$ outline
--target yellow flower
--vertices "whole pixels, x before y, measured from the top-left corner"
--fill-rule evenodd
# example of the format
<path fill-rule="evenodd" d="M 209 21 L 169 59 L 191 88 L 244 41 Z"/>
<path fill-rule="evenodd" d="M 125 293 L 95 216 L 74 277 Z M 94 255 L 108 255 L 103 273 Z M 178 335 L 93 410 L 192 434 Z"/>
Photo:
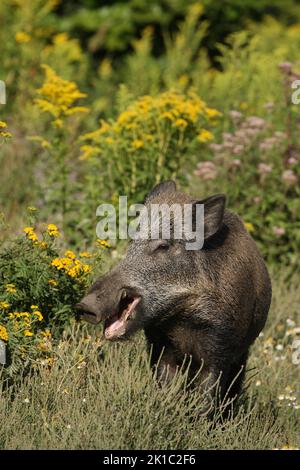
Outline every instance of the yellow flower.
<path fill-rule="evenodd" d="M 31 332 L 31 331 L 26 329 L 25 331 L 24 329 L 24 335 L 25 337 L 29 337 L 33 336 L 33 332 Z"/>
<path fill-rule="evenodd" d="M 27 239 L 28 239 L 34 242 L 34 243 L 38 242 L 38 238 L 35 232 L 34 231 L 33 227 L 25 227 L 23 230 L 26 235 Z"/>
<path fill-rule="evenodd" d="M 140 149 L 140 148 L 144 147 L 144 143 L 143 141 L 139 139 L 135 139 L 134 141 L 133 139 L 132 146 L 132 147 L 136 149 Z"/>
<path fill-rule="evenodd" d="M 30 309 L 31 308 L 33 310 L 39 309 L 38 308 L 38 306 L 36 305 L 31 305 Z"/>
<path fill-rule="evenodd" d="M 7 123 L 3 121 L 0 121 L 0 136 L 4 138 L 8 138 L 12 137 L 12 135 L 11 133 L 7 131 Z"/>
<path fill-rule="evenodd" d="M 67 250 L 65 253 L 65 255 L 67 258 L 74 259 L 76 258 L 76 256 L 72 250 Z"/>
<path fill-rule="evenodd" d="M 241 102 L 239 106 L 241 110 L 245 110 L 248 109 L 249 105 L 245 102 Z"/>
<path fill-rule="evenodd" d="M 58 128 L 61 129 L 63 128 L 63 123 L 62 119 L 56 119 L 52 121 L 52 124 L 55 125 L 53 126 Z"/>
<path fill-rule="evenodd" d="M 99 67 L 98 72 L 101 78 L 108 78 L 111 76 L 112 72 L 112 65 L 110 59 L 106 58 L 104 58 L 101 63 Z"/>
<path fill-rule="evenodd" d="M 60 235 L 59 231 L 56 225 L 54 224 L 48 224 L 47 231 L 48 234 L 52 237 L 56 237 Z"/>
<path fill-rule="evenodd" d="M 28 212 L 33 212 L 38 211 L 36 210 L 38 209 L 33 206 L 28 206 L 27 209 Z"/>
<path fill-rule="evenodd" d="M 212 140 L 213 138 L 213 136 L 211 132 L 207 130 L 204 129 L 203 128 L 198 136 L 198 140 L 202 143 L 204 143 Z"/>
<path fill-rule="evenodd" d="M 9 338 L 9 337 L 6 327 L 5 327 L 1 325 L 0 326 L 0 340 L 7 342 Z"/>
<path fill-rule="evenodd" d="M 60 33 L 55 35 L 54 40 L 56 44 L 61 44 L 66 43 L 69 39 L 68 34 L 66 33 Z"/>
<path fill-rule="evenodd" d="M 111 136 L 107 136 L 109 137 L 106 137 L 105 141 L 107 142 L 105 143 L 112 144 L 113 144 L 114 140 L 113 139 Z"/>
<path fill-rule="evenodd" d="M 97 239 L 96 242 L 100 247 L 105 248 L 110 248 L 110 247 L 109 243 L 105 240 Z"/>
<path fill-rule="evenodd" d="M 0 135 L 1 137 L 6 138 L 11 138 L 12 136 L 13 135 L 9 132 L 2 132 L 1 130 Z"/>
<path fill-rule="evenodd" d="M 15 36 L 16 43 L 17 42 L 21 44 L 30 42 L 31 38 L 32 37 L 28 34 L 24 32 L 17 32 Z"/>
<path fill-rule="evenodd" d="M 183 87 L 185 87 L 188 83 L 189 79 L 188 75 L 184 74 L 180 76 L 178 80 L 178 84 Z"/>
<path fill-rule="evenodd" d="M 5 310 L 9 308 L 10 304 L 9 303 L 4 301 L 0 301 L 0 309 L 1 309 Z"/>
<path fill-rule="evenodd" d="M 254 227 L 252 223 L 244 223 L 244 225 L 248 232 L 254 232 L 255 228 L 254 230 Z"/>
<path fill-rule="evenodd" d="M 89 111 L 87 107 L 74 106 L 76 101 L 81 98 L 85 98 L 87 95 L 79 90 L 75 82 L 65 80 L 58 76 L 52 68 L 47 65 L 43 65 L 46 77 L 44 82 L 41 88 L 36 91 L 41 96 L 34 101 L 41 111 L 51 114 L 53 118 L 53 124 L 59 128 L 63 126 L 63 118 L 64 118 L 70 115 L 81 113 L 85 113 Z"/>
<path fill-rule="evenodd" d="M 87 258 L 92 257 L 92 254 L 86 251 L 84 252 L 82 252 L 78 255 L 83 258 Z"/>
<path fill-rule="evenodd" d="M 39 244 L 40 248 L 45 249 L 49 246 L 48 245 L 46 242 L 40 242 Z"/>
<path fill-rule="evenodd" d="M 80 149 L 82 153 L 79 158 L 81 160 L 86 160 L 93 156 L 95 156 L 99 154 L 99 148 L 98 150 L 95 146 L 89 145 L 82 145 L 80 148 Z"/>
<path fill-rule="evenodd" d="M 41 312 L 37 310 L 35 310 L 34 312 L 33 310 L 33 315 L 37 316 L 38 320 L 38 321 L 42 321 L 43 320 L 43 316 Z"/>
<path fill-rule="evenodd" d="M 92 268 L 91 267 L 90 265 L 83 264 L 80 260 L 76 259 L 74 254 L 74 258 L 67 257 L 63 258 L 56 258 L 51 262 L 51 266 L 55 267 L 57 270 L 61 271 L 65 271 L 69 276 L 73 278 L 77 278 L 81 276 L 82 274 L 90 272 Z M 69 254 L 72 253 L 71 251 Z"/>
<path fill-rule="evenodd" d="M 177 127 L 185 129 L 187 127 L 188 123 L 185 119 L 180 118 L 176 120 L 173 125 L 176 127 Z"/>
<path fill-rule="evenodd" d="M 56 258 L 52 260 L 51 265 L 51 266 L 55 267 L 59 270 L 64 270 L 69 268 L 73 265 L 73 261 L 69 258 Z"/>
<path fill-rule="evenodd" d="M 43 148 L 50 148 L 51 146 L 50 142 L 45 139 L 44 138 L 41 142 L 42 149 Z"/>
<path fill-rule="evenodd" d="M 117 121 L 119 125 L 127 124 L 128 122 L 137 117 L 138 113 L 134 110 L 127 110 L 120 114 Z"/>
<path fill-rule="evenodd" d="M 92 271 L 92 267 L 91 266 L 87 264 L 83 264 L 82 267 L 84 273 L 88 273 Z"/>
<path fill-rule="evenodd" d="M 169 119 L 170 121 L 174 121 L 174 117 L 171 112 L 167 111 L 166 111 L 162 113 L 161 118 L 161 119 L 166 118 L 164 119 Z"/>
<path fill-rule="evenodd" d="M 220 116 L 221 114 L 218 110 L 211 108 L 206 108 L 206 113 L 208 118 L 213 119 Z"/>
<path fill-rule="evenodd" d="M 11 293 L 16 293 L 17 291 L 17 290 L 14 284 L 6 284 L 5 288 L 6 292 Z"/>
<path fill-rule="evenodd" d="M 48 284 L 53 286 L 57 286 L 58 284 L 56 280 L 52 279 L 50 279 L 49 281 L 48 279 Z"/>
<path fill-rule="evenodd" d="M 44 330 L 46 331 L 42 331 L 41 333 L 43 337 L 50 339 L 52 338 L 52 336 L 49 330 Z"/>

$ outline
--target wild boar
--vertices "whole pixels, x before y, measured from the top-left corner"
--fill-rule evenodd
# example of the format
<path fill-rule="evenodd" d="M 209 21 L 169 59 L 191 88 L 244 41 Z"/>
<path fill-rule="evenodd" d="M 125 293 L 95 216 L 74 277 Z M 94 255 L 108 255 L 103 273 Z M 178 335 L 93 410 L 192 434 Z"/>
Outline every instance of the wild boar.
<path fill-rule="evenodd" d="M 271 282 L 263 259 L 254 241 L 246 229 L 240 217 L 225 208 L 225 195 L 217 195 L 198 201 L 177 190 L 174 181 L 167 181 L 156 186 L 147 197 L 145 203 L 146 207 L 155 204 L 180 205 L 201 203 L 204 207 L 204 244 L 200 250 L 187 250 L 183 238 L 130 240 L 126 256 L 117 266 L 94 283 L 86 295 L 76 307 L 84 319 L 92 323 L 104 322 L 104 336 L 109 340 L 129 339 L 137 330 L 143 329 L 151 352 L 151 361 L 157 372 L 158 380 L 163 383 L 169 381 L 185 361 L 189 362 L 189 373 L 192 378 L 196 373 L 209 391 L 214 389 L 213 385 L 219 380 L 221 396 L 235 397 L 241 389 L 249 348 L 264 326 L 271 302 Z M 210 400 L 213 405 L 216 399 L 214 392 L 210 391 Z"/>

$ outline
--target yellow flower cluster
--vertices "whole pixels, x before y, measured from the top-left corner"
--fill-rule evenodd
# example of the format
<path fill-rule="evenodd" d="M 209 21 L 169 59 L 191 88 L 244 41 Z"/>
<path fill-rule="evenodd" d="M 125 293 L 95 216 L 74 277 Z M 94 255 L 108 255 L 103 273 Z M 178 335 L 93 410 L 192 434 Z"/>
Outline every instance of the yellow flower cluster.
<path fill-rule="evenodd" d="M 100 127 L 95 131 L 82 136 L 82 140 L 91 142 L 81 147 L 82 153 L 82 159 L 87 159 L 101 153 L 101 147 L 104 145 L 112 145 L 117 144 L 118 140 L 123 142 L 129 139 L 129 148 L 133 151 L 138 151 L 145 148 L 150 141 L 152 145 L 166 129 L 172 137 L 178 139 L 178 134 L 191 140 L 198 135 L 198 139 L 202 144 L 213 139 L 213 134 L 203 127 L 203 125 L 210 124 L 214 124 L 216 119 L 221 114 L 216 109 L 210 108 L 202 101 L 196 93 L 192 92 L 185 94 L 174 91 L 167 91 L 154 97 L 146 95 L 140 98 L 134 102 L 123 112 L 119 115 L 116 121 L 110 123 L 100 120 Z"/>
<path fill-rule="evenodd" d="M 0 301 L 0 309 L 2 310 L 6 310 L 8 309 L 10 305 L 9 303 L 4 301 Z"/>
<path fill-rule="evenodd" d="M 27 239 L 33 242 L 33 243 L 37 243 L 39 242 L 37 234 L 35 232 L 33 227 L 25 227 L 23 230 L 26 235 Z"/>
<path fill-rule="evenodd" d="M 56 237 L 60 235 L 60 233 L 56 225 L 54 224 L 49 224 L 47 228 L 47 233 L 52 237 Z"/>
<path fill-rule="evenodd" d="M 3 137 L 4 139 L 12 137 L 12 135 L 11 133 L 7 131 L 7 123 L 3 121 L 0 121 L 0 137 Z"/>
<path fill-rule="evenodd" d="M 16 312 L 10 313 L 8 314 L 8 318 L 12 319 L 16 318 L 18 319 L 22 319 L 29 324 L 30 320 L 34 320 L 43 321 L 44 318 L 43 317 L 42 313 L 38 310 L 36 309 L 39 307 L 33 306 L 30 308 L 35 307 L 33 311 L 31 312 Z"/>
<path fill-rule="evenodd" d="M 14 330 L 22 333 L 26 337 L 30 337 L 34 335 L 32 328 L 35 322 L 41 322 L 45 319 L 42 314 L 36 305 L 31 305 L 31 312 L 27 311 L 19 312 L 10 312 L 7 316 L 9 320 L 14 320 L 13 328 Z"/>
<path fill-rule="evenodd" d="M 9 336 L 7 330 L 4 326 L 0 325 L 0 340 L 7 342 L 9 338 Z"/>
<path fill-rule="evenodd" d="M 37 234 L 35 232 L 33 227 L 26 227 L 22 230 L 26 235 L 27 239 L 31 241 L 36 245 L 40 245 L 40 248 L 44 249 L 48 247 L 47 243 L 43 241 L 39 241 Z M 56 237 L 60 235 L 58 228 L 53 224 L 48 224 L 47 234 L 52 237 Z"/>
<path fill-rule="evenodd" d="M 6 284 L 5 287 L 6 292 L 9 293 L 16 293 L 17 291 L 17 290 L 14 284 L 10 283 L 11 284 Z"/>
<path fill-rule="evenodd" d="M 69 276 L 73 278 L 77 278 L 84 274 L 91 272 L 92 266 L 81 262 L 71 250 L 67 250 L 65 253 L 65 257 L 52 259 L 51 266 L 55 267 L 57 270 L 66 272 Z"/>
<path fill-rule="evenodd" d="M 58 76 L 53 69 L 46 65 L 43 65 L 46 76 L 43 86 L 39 89 L 37 91 L 41 98 L 37 98 L 35 101 L 41 111 L 51 114 L 53 118 L 53 124 L 59 128 L 63 127 L 63 119 L 68 116 L 80 113 L 85 113 L 89 111 L 89 108 L 74 105 L 78 99 L 86 97 L 85 93 L 80 92 L 75 82 L 65 80 Z"/>

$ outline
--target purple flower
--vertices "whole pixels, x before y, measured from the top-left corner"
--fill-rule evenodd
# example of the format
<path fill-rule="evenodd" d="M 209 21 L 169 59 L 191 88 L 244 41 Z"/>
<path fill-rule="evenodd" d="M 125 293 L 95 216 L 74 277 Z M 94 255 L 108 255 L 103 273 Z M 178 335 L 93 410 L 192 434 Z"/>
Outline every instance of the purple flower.
<path fill-rule="evenodd" d="M 268 165 L 264 163 L 259 163 L 257 169 L 258 167 L 258 171 L 261 175 L 265 175 L 268 174 L 272 172 L 272 166 L 270 165 Z"/>
<path fill-rule="evenodd" d="M 212 150 L 212 151 L 217 153 L 218 152 L 222 151 L 223 150 L 223 146 L 221 144 L 211 143 L 209 146 L 210 150 Z"/>
<path fill-rule="evenodd" d="M 267 138 L 260 143 L 259 148 L 262 152 L 267 151 L 273 149 L 276 144 L 278 143 L 276 139 L 277 138 L 271 137 L 269 138 Z"/>
<path fill-rule="evenodd" d="M 233 154 L 238 155 L 240 155 L 243 151 L 244 150 L 244 146 L 242 145 L 236 145 L 233 149 Z"/>
<path fill-rule="evenodd" d="M 235 135 L 238 139 L 243 140 L 246 138 L 247 138 L 247 129 L 240 129 L 235 132 Z"/>
<path fill-rule="evenodd" d="M 204 180 L 212 180 L 216 178 L 217 174 L 217 168 L 215 164 L 213 162 L 209 161 L 205 161 L 197 164 L 197 168 L 194 172 L 195 175 L 200 177 Z"/>
<path fill-rule="evenodd" d="M 286 133 L 280 131 L 276 131 L 274 134 L 274 138 L 275 137 L 280 140 L 283 140 L 287 138 L 287 137 Z"/>
<path fill-rule="evenodd" d="M 230 112 L 229 110 L 229 115 L 232 120 L 236 122 L 240 120 L 243 116 L 241 112 L 235 110 L 231 110 Z"/>
<path fill-rule="evenodd" d="M 291 158 L 288 158 L 287 162 L 289 165 L 293 165 L 299 162 L 297 160 L 295 157 L 290 157 Z"/>
<path fill-rule="evenodd" d="M 223 134 L 222 132 L 222 137 L 224 142 L 230 141 L 230 142 L 232 141 L 234 137 L 233 134 L 225 132 Z"/>
<path fill-rule="evenodd" d="M 285 61 L 281 63 L 278 66 L 281 71 L 285 73 L 287 73 L 291 71 L 292 67 L 292 63 L 288 62 L 289 61 Z"/>
<path fill-rule="evenodd" d="M 239 168 L 241 165 L 241 161 L 239 159 L 235 159 L 231 162 L 231 166 L 237 168 Z"/>
<path fill-rule="evenodd" d="M 262 118 L 256 116 L 252 116 L 248 118 L 247 118 L 246 122 L 250 127 L 257 128 L 261 129 L 265 127 L 266 123 L 266 121 Z"/>
<path fill-rule="evenodd" d="M 246 128 L 245 131 L 247 135 L 247 136 L 251 137 L 251 138 L 256 136 L 260 131 L 260 129 L 258 128 Z"/>
<path fill-rule="evenodd" d="M 293 185 L 297 183 L 297 177 L 293 170 L 287 170 L 282 173 L 282 180 L 288 184 L 291 185 Z"/>
<path fill-rule="evenodd" d="M 274 226 L 273 229 L 274 234 L 278 237 L 280 237 L 284 235 L 285 233 L 285 229 L 282 227 L 278 227 Z"/>
<path fill-rule="evenodd" d="M 231 150 L 234 146 L 234 142 L 226 141 L 225 141 L 223 145 L 223 148 L 227 150 Z"/>

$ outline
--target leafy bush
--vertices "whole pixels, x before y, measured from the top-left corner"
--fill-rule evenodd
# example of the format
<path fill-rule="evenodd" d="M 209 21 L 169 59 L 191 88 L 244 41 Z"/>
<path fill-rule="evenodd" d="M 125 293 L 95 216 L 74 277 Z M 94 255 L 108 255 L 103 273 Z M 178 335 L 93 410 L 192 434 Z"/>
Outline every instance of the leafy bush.
<path fill-rule="evenodd" d="M 127 106 L 116 119 L 109 122 L 102 121 L 99 129 L 82 137 L 87 143 L 82 146 L 82 159 L 90 163 L 92 167 L 89 171 L 90 175 L 96 174 L 96 169 L 101 161 L 101 187 L 105 189 L 104 195 L 113 199 L 121 194 L 139 201 L 143 199 L 148 188 L 164 179 L 180 177 L 180 172 L 189 150 L 193 147 L 201 148 L 201 145 L 212 140 L 214 135 L 207 129 L 214 125 L 220 113 L 216 109 L 210 108 L 193 92 L 185 94 L 174 91 L 168 91 L 153 97 L 149 96 L 142 97 Z"/>
<path fill-rule="evenodd" d="M 8 343 L 8 348 L 10 356 L 8 366 L 6 370 L 8 374 L 12 374 L 32 361 L 43 360 L 51 363 L 52 339 L 57 340 L 61 335 L 63 331 L 74 319 L 74 304 L 79 300 L 89 283 L 92 270 L 100 262 L 100 254 L 83 252 L 76 256 L 72 250 L 66 250 L 61 258 L 57 246 L 57 240 L 60 236 L 60 232 L 54 224 L 49 224 L 42 230 L 39 238 L 32 225 L 24 228 L 25 235 L 18 237 L 1 250 L 0 258 L 0 339 Z"/>

